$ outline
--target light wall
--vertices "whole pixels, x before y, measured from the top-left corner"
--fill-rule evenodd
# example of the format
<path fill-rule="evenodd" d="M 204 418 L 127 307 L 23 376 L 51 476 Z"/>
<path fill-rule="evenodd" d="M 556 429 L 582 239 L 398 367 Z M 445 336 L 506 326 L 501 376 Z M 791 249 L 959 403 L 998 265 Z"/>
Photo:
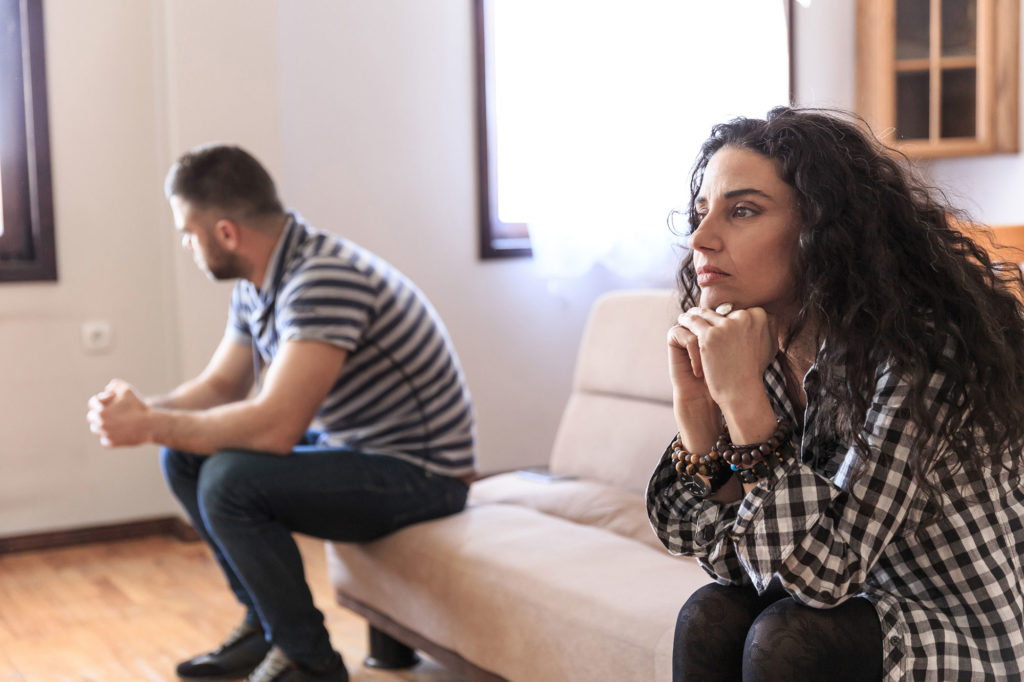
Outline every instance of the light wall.
<path fill-rule="evenodd" d="M 545 461 L 570 384 L 576 347 L 590 303 L 604 290 L 631 285 L 599 271 L 552 292 L 527 260 L 481 262 L 476 258 L 471 3 L 467 0 L 302 0 L 45 0 L 59 283 L 0 286 L 0 471 L 0 536 L 174 514 L 178 508 L 163 487 L 153 446 L 106 452 L 87 432 L 84 402 L 112 376 L 126 377 L 146 393 L 164 390 L 201 369 L 222 332 L 230 286 L 207 282 L 178 247 L 160 185 L 168 165 L 181 151 L 202 141 L 237 141 L 262 159 L 278 180 L 285 199 L 315 225 L 344 235 L 388 258 L 424 288 L 446 321 L 460 354 L 477 407 L 482 469 L 504 469 Z M 797 99 L 804 104 L 853 105 L 853 0 L 814 0 L 809 9 L 796 4 Z M 1020 154 L 1000 158 L 933 163 L 933 176 L 984 201 L 983 219 L 1024 223 L 1011 198 L 1024 170 Z M 91 319 L 111 321 L 114 343 L 107 354 L 89 355 L 80 347 L 80 324 Z"/>
<path fill-rule="evenodd" d="M 160 187 L 163 132 L 158 109 L 161 20 L 154 4 L 135 0 L 104 0 L 84 4 L 75 0 L 46 0 L 44 15 L 59 283 L 5 284 L 0 288 L 0 378 L 0 535 L 168 514 L 174 508 L 155 466 L 156 449 L 149 447 L 119 452 L 103 451 L 85 423 L 86 400 L 116 374 L 148 387 L 167 386 L 177 375 L 176 327 L 170 314 L 175 300 Z M 110 352 L 89 356 L 80 342 L 80 324 L 91 319 L 109 320 L 114 331 Z"/>

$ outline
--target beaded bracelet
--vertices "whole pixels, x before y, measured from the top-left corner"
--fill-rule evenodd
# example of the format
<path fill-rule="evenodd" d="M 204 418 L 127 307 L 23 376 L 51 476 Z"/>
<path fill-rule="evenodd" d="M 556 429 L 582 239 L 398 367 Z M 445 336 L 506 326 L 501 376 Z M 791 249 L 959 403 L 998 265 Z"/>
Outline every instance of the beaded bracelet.
<path fill-rule="evenodd" d="M 672 443 L 672 461 L 674 462 L 676 471 L 681 475 L 693 476 L 698 474 L 710 478 L 714 477 L 726 465 L 718 451 L 714 446 L 706 455 L 700 455 L 688 452 L 683 446 L 678 433 Z"/>
<path fill-rule="evenodd" d="M 774 467 L 783 461 L 781 447 L 789 441 L 792 430 L 792 423 L 787 418 L 777 418 L 777 426 L 771 437 L 765 442 L 747 445 L 737 445 L 730 442 L 727 429 L 720 437 L 713 450 L 720 450 L 723 461 L 727 462 L 742 483 L 755 483 L 770 477 Z"/>

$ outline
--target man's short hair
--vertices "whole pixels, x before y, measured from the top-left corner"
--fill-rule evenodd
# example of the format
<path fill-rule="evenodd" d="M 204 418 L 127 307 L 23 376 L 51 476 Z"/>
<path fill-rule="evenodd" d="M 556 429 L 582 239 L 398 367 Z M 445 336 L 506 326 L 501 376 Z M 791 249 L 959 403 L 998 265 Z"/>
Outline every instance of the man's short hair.
<path fill-rule="evenodd" d="M 180 157 L 170 169 L 165 181 L 165 195 L 169 198 L 176 196 L 198 207 L 219 209 L 232 214 L 238 218 L 255 218 L 284 212 L 273 181 L 268 173 L 255 157 L 237 146 L 221 144 L 209 144 L 192 149 Z"/>

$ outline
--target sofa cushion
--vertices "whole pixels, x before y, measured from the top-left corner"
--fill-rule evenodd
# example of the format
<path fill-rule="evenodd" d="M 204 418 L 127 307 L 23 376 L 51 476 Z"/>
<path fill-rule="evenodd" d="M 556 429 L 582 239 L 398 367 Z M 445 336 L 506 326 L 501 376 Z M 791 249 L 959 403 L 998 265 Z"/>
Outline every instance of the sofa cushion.
<path fill-rule="evenodd" d="M 642 495 L 659 457 L 676 430 L 671 404 L 671 388 L 667 365 L 666 335 L 679 313 L 674 293 L 667 291 L 636 290 L 606 294 L 593 307 L 583 334 L 574 374 L 572 393 L 563 414 L 552 450 L 550 465 L 552 471 L 600 481 Z"/>
<path fill-rule="evenodd" d="M 457 515 L 407 528 L 365 545 L 329 543 L 328 558 L 332 579 L 338 589 L 443 646 L 511 681 L 560 682 L 604 680 L 647 682 L 670 679 L 672 639 L 677 611 L 691 592 L 710 580 L 693 560 L 678 558 L 618 535 L 516 505 L 476 503 Z"/>
<path fill-rule="evenodd" d="M 643 496 L 650 477 L 666 447 L 675 435 L 676 425 L 670 404 L 635 400 L 612 395 L 589 393 L 573 393 L 562 416 L 549 467 L 553 472 L 601 482 Z"/>
<path fill-rule="evenodd" d="M 600 528 L 648 545 L 657 550 L 664 551 L 664 547 L 651 529 L 642 495 L 626 491 L 594 480 L 558 480 L 547 482 L 524 477 L 514 472 L 487 477 L 474 483 L 470 491 L 470 504 L 511 504 L 525 507 L 575 523 Z"/>
<path fill-rule="evenodd" d="M 628 290 L 606 294 L 595 302 L 584 329 L 574 372 L 573 391 L 618 395 L 645 401 L 670 402 L 672 393 L 667 366 L 666 336 L 670 327 L 675 324 L 680 310 L 676 294 L 668 290 Z"/>

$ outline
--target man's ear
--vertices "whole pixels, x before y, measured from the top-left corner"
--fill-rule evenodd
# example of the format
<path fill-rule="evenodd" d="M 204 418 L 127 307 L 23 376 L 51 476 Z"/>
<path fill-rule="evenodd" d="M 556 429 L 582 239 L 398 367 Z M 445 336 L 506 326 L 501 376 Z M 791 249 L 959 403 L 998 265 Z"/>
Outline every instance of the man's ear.
<path fill-rule="evenodd" d="M 222 247 L 230 251 L 236 251 L 240 244 L 241 234 L 241 229 L 239 225 L 230 219 L 222 218 L 216 222 L 213 228 L 213 234 Z"/>

